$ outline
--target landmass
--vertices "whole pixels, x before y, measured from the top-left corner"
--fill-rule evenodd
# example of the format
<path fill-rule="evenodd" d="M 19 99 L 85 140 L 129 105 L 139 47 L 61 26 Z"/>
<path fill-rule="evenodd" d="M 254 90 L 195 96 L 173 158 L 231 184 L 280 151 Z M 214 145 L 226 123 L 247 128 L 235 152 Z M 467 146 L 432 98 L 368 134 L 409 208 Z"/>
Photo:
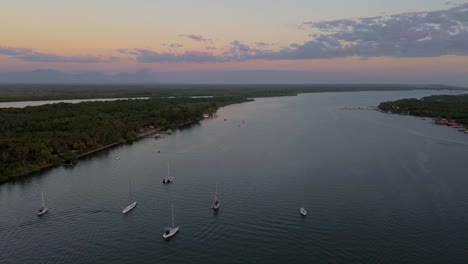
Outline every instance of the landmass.
<path fill-rule="evenodd" d="M 240 96 L 248 98 L 263 97 L 288 96 L 294 96 L 301 93 L 334 92 L 384 91 L 406 91 L 420 89 L 443 90 L 463 90 L 463 88 L 454 86 L 434 85 L 402 85 L 380 84 L 332 84 L 274 85 L 203 85 L 197 84 L 193 85 L 175 84 L 150 84 L 146 85 L 138 84 L 107 85 L 99 84 L 92 85 L 88 84 L 51 84 L 47 85 L 43 84 L 0 84 L 0 102 L 27 101 L 81 99 L 112 98 L 162 97 L 215 96 Z"/>
<path fill-rule="evenodd" d="M 392 91 L 403 91 L 419 89 L 437 89 L 462 90 L 463 88 L 448 86 L 380 85 L 338 85 L 332 84 L 324 85 L 77 85 L 0 85 L 0 102 L 47 100 L 148 97 L 148 100 L 122 100 L 102 102 L 84 102 L 76 104 L 62 103 L 20 108 L 0 108 L 0 173 L 0 183 L 40 170 L 62 164 L 73 164 L 77 159 L 122 143 L 132 141 L 154 132 L 160 131 L 201 120 L 208 113 L 213 113 L 220 107 L 231 104 L 246 102 L 258 97 L 292 96 L 302 93 L 327 92 Z M 466 105 L 463 111 L 458 111 L 463 105 L 457 102 L 455 107 L 452 102 L 448 111 L 442 112 L 444 107 L 439 107 L 437 112 L 420 112 L 417 101 L 397 101 L 393 104 L 389 102 L 381 104 L 380 108 L 385 111 L 406 113 L 423 116 L 447 116 L 467 124 Z"/>
<path fill-rule="evenodd" d="M 214 113 L 218 108 L 226 105 L 245 102 L 251 100 L 244 97 L 233 96 L 206 98 L 154 98 L 146 100 L 122 100 L 102 102 L 84 102 L 76 104 L 63 103 L 21 108 L 0 108 L 0 183 L 5 181 L 60 164 L 71 164 L 79 158 L 124 142 L 132 141 L 155 132 L 162 131 L 201 120 L 208 114 Z"/>
<path fill-rule="evenodd" d="M 409 115 L 423 117 L 428 117 L 437 119 L 436 124 L 458 127 L 463 126 L 466 128 L 468 127 L 468 94 L 462 94 L 460 95 L 442 95 L 430 96 L 419 99 L 404 99 L 393 101 L 380 103 L 378 109 L 384 112 Z"/>

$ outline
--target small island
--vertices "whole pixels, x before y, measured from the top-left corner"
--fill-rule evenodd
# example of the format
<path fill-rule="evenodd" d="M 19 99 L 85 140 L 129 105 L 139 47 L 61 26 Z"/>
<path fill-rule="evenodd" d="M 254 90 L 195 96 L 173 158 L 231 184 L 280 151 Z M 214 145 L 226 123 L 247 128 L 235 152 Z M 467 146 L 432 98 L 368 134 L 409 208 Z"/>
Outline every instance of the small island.
<path fill-rule="evenodd" d="M 419 99 L 404 99 L 393 101 L 380 103 L 378 107 L 379 111 L 389 113 L 435 118 L 435 124 L 440 125 L 446 125 L 452 127 L 458 128 L 466 133 L 468 128 L 468 94 L 462 94 L 460 95 L 442 95 L 430 96 Z"/>

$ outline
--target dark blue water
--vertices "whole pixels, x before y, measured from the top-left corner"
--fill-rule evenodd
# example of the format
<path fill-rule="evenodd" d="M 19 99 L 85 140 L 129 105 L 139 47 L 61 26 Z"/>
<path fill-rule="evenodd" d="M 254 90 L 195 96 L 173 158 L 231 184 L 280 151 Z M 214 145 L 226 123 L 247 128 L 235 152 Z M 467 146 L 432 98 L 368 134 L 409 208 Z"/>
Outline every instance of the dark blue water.
<path fill-rule="evenodd" d="M 408 92 L 369 92 L 306 94 L 297 97 L 265 98 L 249 103 L 229 106 L 219 110 L 219 119 L 205 121 L 160 140 L 149 138 L 116 148 L 83 161 L 73 168 L 59 167 L 21 181 L 0 185 L 0 264 L 19 263 L 466 263 L 468 258 L 468 135 L 447 127 L 434 126 L 431 121 L 413 117 L 383 114 L 376 111 L 340 110 L 344 107 L 375 106 L 382 101 L 447 92 L 412 91 Z M 162 239 L 163 229 L 171 224 L 171 202 L 175 207 L 175 223 L 181 227 L 179 232 L 170 242 Z M 138 206 L 126 216 L 120 211 L 129 204 L 129 179 Z M 35 215 L 40 206 L 40 191 L 44 192 L 49 213 L 40 218 Z M 215 215 L 210 209 L 217 181 L 221 208 Z M 175 181 L 169 185 L 161 184 L 169 161 Z M 299 209 L 304 204 L 309 214 L 305 219 L 300 216 Z"/>

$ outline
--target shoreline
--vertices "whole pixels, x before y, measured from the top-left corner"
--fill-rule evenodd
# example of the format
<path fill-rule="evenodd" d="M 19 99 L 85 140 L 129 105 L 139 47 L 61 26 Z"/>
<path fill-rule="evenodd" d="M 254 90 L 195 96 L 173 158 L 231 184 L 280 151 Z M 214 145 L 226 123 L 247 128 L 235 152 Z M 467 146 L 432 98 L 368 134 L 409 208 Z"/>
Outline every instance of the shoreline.
<path fill-rule="evenodd" d="M 140 127 L 134 127 L 129 131 L 120 132 L 126 133 L 125 137 L 114 137 L 114 142 L 105 142 L 105 140 L 100 140 L 105 144 L 99 145 L 92 144 L 89 148 L 85 147 L 73 149 L 69 147 L 60 153 L 55 152 L 53 156 L 50 152 L 50 157 L 42 163 L 29 163 L 24 159 L 21 164 L 17 163 L 16 167 L 12 167 L 11 172 L 0 175 L 0 184 L 21 179 L 25 179 L 35 173 L 40 173 L 48 169 L 58 166 L 73 166 L 80 160 L 122 144 L 134 142 L 144 137 L 148 137 L 156 133 L 166 134 L 171 134 L 169 130 L 173 130 L 188 127 L 201 121 L 207 118 L 216 116 L 216 112 L 222 107 L 230 105 L 253 101 L 252 99 L 240 97 L 222 97 L 218 98 L 194 101 L 189 101 L 182 99 L 168 102 L 162 102 L 161 105 L 167 107 L 187 107 L 189 112 L 184 116 L 180 116 L 178 120 L 164 112 L 162 117 L 167 119 L 164 123 L 153 122 L 139 123 Z M 131 108 L 131 106 L 140 106 L 152 109 L 152 104 L 146 103 L 125 104 L 135 116 L 135 107 Z M 69 108 L 73 109 L 80 108 L 80 104 L 73 104 Z M 90 112 L 95 111 L 99 107 L 94 107 Z M 80 142 L 80 137 L 74 142 Z M 196 111 L 191 114 L 191 109 Z M 56 139 L 50 139 L 52 143 Z M 201 105 L 195 103 L 197 103 L 204 103 Z M 27 158 L 29 156 L 23 155 Z"/>
<path fill-rule="evenodd" d="M 414 98 L 407 98 L 390 101 L 382 102 L 378 105 L 377 109 L 379 112 L 389 114 L 406 115 L 422 119 L 431 118 L 434 125 L 451 127 L 457 129 L 461 132 L 468 134 L 468 117 L 467 113 L 468 94 L 466 93 L 454 95 L 434 95 L 423 97 L 418 99 Z"/>
<path fill-rule="evenodd" d="M 73 166 L 77 165 L 78 161 L 87 158 L 104 151 L 122 145 L 126 143 L 135 142 L 143 138 L 147 137 L 156 133 L 162 133 L 167 134 L 165 129 L 158 128 L 155 128 L 139 133 L 135 139 L 112 143 L 101 147 L 81 154 L 77 156 L 77 158 L 75 162 L 71 164 L 61 163 L 51 163 L 40 166 L 37 170 L 32 171 L 26 174 L 12 178 L 10 178 L 5 181 L 0 181 L 0 185 L 20 180 L 26 179 L 34 174 L 44 172 L 50 169 L 61 166 Z M 204 119 L 196 119 L 198 120 L 193 120 L 173 125 L 168 127 L 167 129 L 179 129 L 185 126 L 199 122 Z"/>

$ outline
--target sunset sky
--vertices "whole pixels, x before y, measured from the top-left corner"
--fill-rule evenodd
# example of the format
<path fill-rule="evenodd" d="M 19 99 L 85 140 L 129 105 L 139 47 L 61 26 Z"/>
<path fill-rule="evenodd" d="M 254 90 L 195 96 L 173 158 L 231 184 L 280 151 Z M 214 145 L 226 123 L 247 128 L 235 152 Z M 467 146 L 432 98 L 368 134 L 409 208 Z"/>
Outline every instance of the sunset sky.
<path fill-rule="evenodd" d="M 243 71 L 295 71 L 315 73 L 333 73 L 364 78 L 370 74 L 392 77 L 380 79 L 383 83 L 409 74 L 416 76 L 413 82 L 433 82 L 434 76 L 439 76 L 443 80 L 457 79 L 453 84 L 468 84 L 468 58 L 468 1 L 428 0 L 357 0 L 349 1 L 327 0 L 239 0 L 235 1 L 213 0 L 184 1 L 180 0 L 99 0 L 64 1 L 60 0 L 18 0 L 2 3 L 0 10 L 0 73 L 52 69 L 73 73 L 86 72 L 99 72 L 109 74 L 144 71 L 152 73 L 195 73 Z"/>

